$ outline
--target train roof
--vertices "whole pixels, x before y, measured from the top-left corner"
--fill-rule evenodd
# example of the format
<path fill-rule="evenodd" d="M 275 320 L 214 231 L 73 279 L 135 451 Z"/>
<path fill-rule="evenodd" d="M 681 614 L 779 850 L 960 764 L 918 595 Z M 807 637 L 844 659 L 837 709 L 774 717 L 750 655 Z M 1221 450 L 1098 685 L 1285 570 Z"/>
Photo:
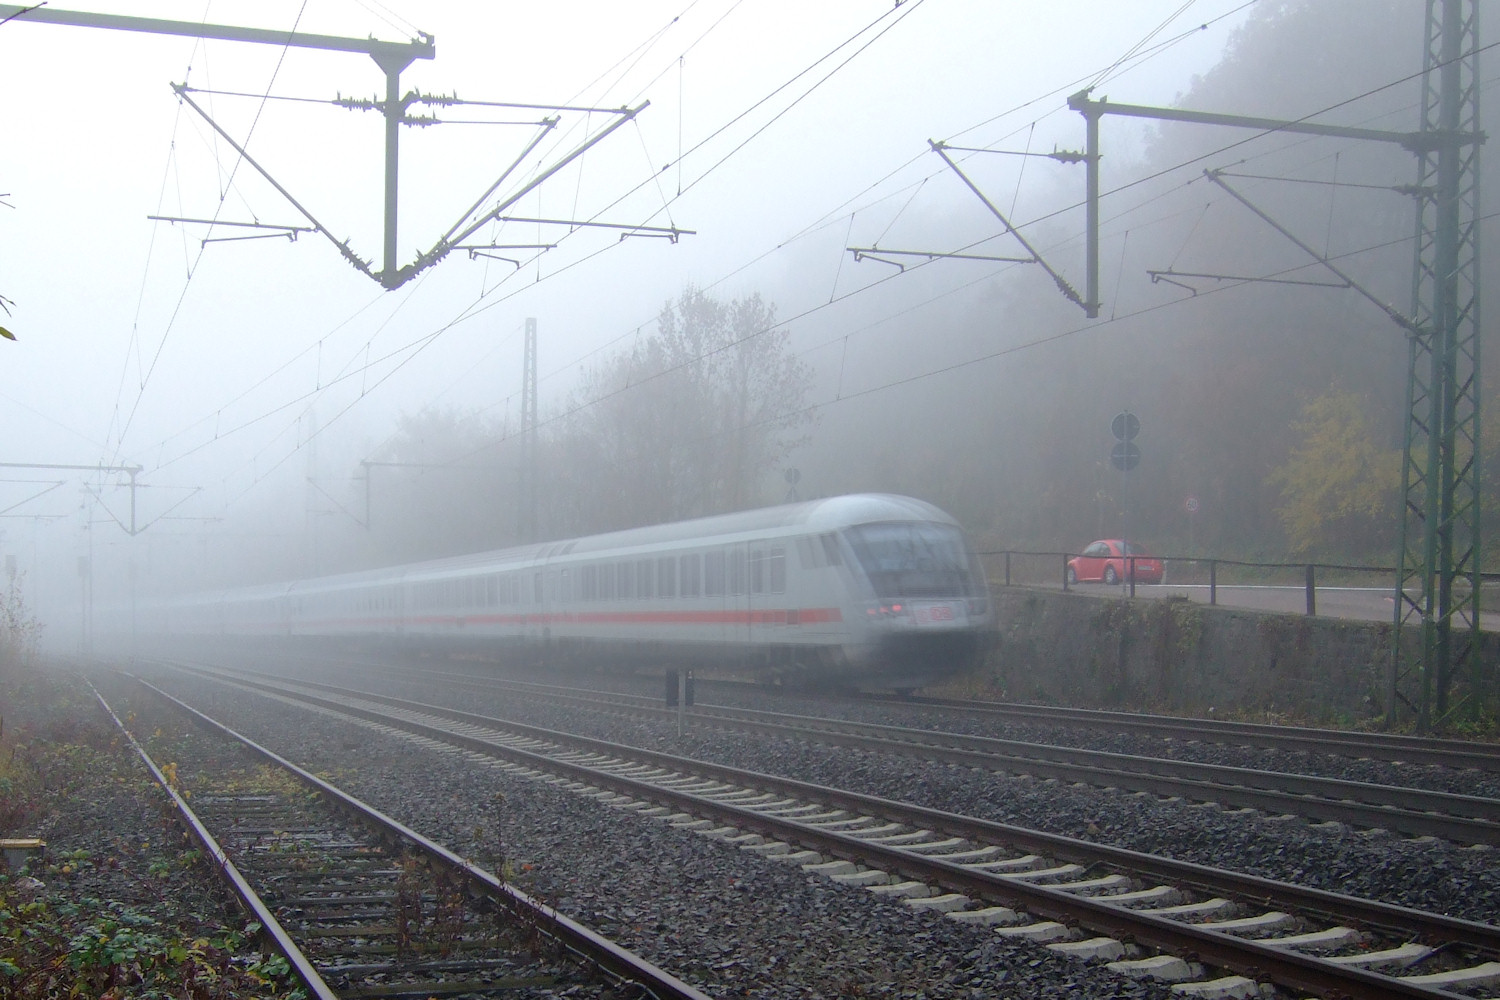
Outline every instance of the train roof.
<path fill-rule="evenodd" d="M 389 582 L 394 571 L 404 578 L 438 577 L 474 567 L 502 568 L 508 562 L 527 564 L 554 557 L 639 548 L 699 539 L 730 538 L 777 530 L 801 528 L 812 535 L 864 523 L 913 520 L 957 525 L 954 518 L 926 501 L 895 494 L 852 494 L 686 520 L 421 562 L 297 581 L 230 590 L 236 597 L 297 595 L 366 582 Z"/>
<path fill-rule="evenodd" d="M 810 533 L 820 533 L 856 524 L 882 521 L 913 520 L 955 523 L 949 515 L 927 502 L 894 494 L 857 494 L 808 501 L 630 529 L 579 538 L 570 542 L 552 543 L 541 547 L 543 553 L 553 555 L 628 548 L 700 538 L 714 538 L 786 528 L 804 528 Z"/>

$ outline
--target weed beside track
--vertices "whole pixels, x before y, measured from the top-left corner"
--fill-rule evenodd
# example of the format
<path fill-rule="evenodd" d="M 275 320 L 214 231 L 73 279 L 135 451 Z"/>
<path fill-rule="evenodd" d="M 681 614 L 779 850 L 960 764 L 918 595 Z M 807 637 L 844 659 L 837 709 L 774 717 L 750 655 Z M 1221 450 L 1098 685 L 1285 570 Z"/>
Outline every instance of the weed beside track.
<path fill-rule="evenodd" d="M 0 861 L 0 1000 L 52 1000 L 58 998 L 213 1000 L 268 1000 L 301 996 L 279 956 L 265 957 L 254 946 L 257 925 L 248 924 L 171 817 L 166 798 L 102 712 L 79 671 L 60 665 L 29 665 L 0 661 L 0 838 L 42 838 L 47 850 L 13 871 Z"/>

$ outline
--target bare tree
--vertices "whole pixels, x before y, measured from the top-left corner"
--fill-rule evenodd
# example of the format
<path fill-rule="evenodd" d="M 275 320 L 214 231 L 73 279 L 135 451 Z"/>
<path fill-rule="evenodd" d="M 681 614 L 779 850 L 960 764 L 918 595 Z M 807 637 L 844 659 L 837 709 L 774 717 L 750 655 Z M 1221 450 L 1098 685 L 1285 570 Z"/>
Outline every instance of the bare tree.
<path fill-rule="evenodd" d="M 753 506 L 765 501 L 769 474 L 802 439 L 813 417 L 805 400 L 812 384 L 812 371 L 790 352 L 789 331 L 776 323 L 774 309 L 758 295 L 725 303 L 691 287 L 661 310 L 656 332 L 591 369 L 567 408 L 572 414 L 548 443 L 552 482 L 559 504 L 553 511 L 567 522 L 569 533 L 669 520 Z"/>

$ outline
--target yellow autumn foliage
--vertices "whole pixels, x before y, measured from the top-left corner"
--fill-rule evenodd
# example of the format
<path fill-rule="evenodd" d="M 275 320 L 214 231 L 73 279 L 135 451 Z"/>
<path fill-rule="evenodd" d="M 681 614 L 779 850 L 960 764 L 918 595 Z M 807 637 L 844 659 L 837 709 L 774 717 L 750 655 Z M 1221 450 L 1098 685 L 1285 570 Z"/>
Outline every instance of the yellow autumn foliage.
<path fill-rule="evenodd" d="M 1270 483 L 1280 488 L 1281 501 L 1276 511 L 1293 553 L 1317 552 L 1364 556 L 1391 544 L 1399 495 L 1402 454 L 1398 448 L 1381 448 L 1373 432 L 1361 397 L 1335 386 L 1307 403 L 1292 426 L 1296 441 L 1286 462 L 1270 474 Z"/>

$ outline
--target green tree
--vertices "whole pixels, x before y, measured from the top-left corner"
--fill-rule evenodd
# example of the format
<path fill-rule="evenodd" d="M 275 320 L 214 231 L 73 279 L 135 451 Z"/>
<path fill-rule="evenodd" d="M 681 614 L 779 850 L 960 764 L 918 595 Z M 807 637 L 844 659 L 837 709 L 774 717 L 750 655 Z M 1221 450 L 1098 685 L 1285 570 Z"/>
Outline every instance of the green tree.
<path fill-rule="evenodd" d="M 28 607 L 24 594 L 24 573 L 13 576 L 0 599 L 0 664 L 29 664 L 35 655 L 44 626 Z"/>
<path fill-rule="evenodd" d="M 1381 447 L 1373 434 L 1363 401 L 1358 395 L 1334 386 L 1308 402 L 1291 428 L 1296 439 L 1286 462 L 1272 471 L 1268 480 L 1281 491 L 1277 514 L 1293 552 L 1306 553 L 1315 550 L 1362 556 L 1389 549 L 1393 543 L 1401 461 L 1401 450 Z"/>

